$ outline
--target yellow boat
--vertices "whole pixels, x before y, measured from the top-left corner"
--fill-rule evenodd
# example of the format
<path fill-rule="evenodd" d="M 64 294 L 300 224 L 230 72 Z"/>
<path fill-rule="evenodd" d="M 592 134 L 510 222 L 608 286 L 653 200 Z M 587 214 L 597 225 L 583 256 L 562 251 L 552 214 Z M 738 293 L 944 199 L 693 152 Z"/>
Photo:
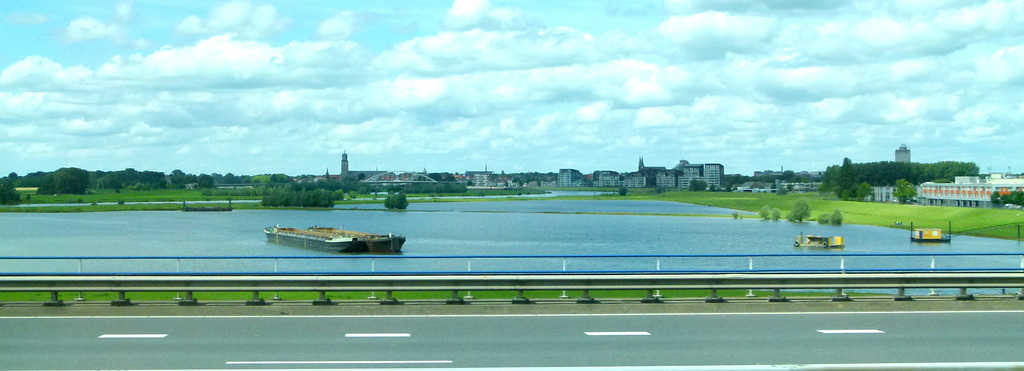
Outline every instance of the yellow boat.
<path fill-rule="evenodd" d="M 839 236 L 828 236 L 802 235 L 797 237 L 794 243 L 794 247 L 828 248 L 843 248 L 844 246 L 843 237 Z"/>

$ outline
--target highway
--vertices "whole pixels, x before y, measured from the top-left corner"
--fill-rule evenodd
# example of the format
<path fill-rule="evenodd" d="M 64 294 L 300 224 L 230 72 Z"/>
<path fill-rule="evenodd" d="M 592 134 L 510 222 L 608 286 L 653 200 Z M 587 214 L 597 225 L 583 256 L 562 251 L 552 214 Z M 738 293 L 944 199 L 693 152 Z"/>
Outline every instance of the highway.
<path fill-rule="evenodd" d="M 633 367 L 638 370 L 697 369 L 749 369 L 762 364 L 768 370 L 777 365 L 852 365 L 866 369 L 912 365 L 955 366 L 964 362 L 985 368 L 1024 366 L 1024 311 L 919 312 L 741 313 L 538 314 L 482 315 L 177 316 L 25 316 L 0 318 L 0 369 L 289 369 L 470 368 Z"/>

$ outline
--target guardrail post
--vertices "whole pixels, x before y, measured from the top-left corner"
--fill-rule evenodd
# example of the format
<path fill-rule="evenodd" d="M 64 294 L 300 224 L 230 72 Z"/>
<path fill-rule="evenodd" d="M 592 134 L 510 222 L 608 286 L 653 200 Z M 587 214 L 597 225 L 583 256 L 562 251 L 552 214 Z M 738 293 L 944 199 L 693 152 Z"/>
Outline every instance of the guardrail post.
<path fill-rule="evenodd" d="M 848 295 L 845 294 L 843 289 L 842 288 L 838 288 L 836 289 L 835 290 L 835 294 L 831 299 L 831 301 L 836 302 L 840 302 L 851 301 L 851 300 Z"/>
<path fill-rule="evenodd" d="M 331 305 L 333 304 L 331 300 L 330 299 L 326 297 L 326 292 L 324 291 L 319 291 L 319 297 L 313 301 L 312 305 Z"/>
<path fill-rule="evenodd" d="M 191 291 L 186 291 L 186 293 L 185 298 L 179 301 L 178 300 L 178 305 L 181 306 L 194 306 L 198 305 L 198 301 L 193 297 L 193 292 Z"/>
<path fill-rule="evenodd" d="M 60 300 L 58 296 L 58 292 L 54 291 L 51 292 L 51 297 L 50 301 L 44 302 L 44 306 L 62 306 L 64 305 L 62 300 Z"/>
<path fill-rule="evenodd" d="M 959 293 L 955 298 L 955 300 L 974 300 L 974 296 L 972 294 L 968 294 L 967 292 L 967 288 L 961 288 L 959 289 Z"/>
<path fill-rule="evenodd" d="M 786 298 L 781 296 L 781 290 L 777 288 L 772 290 L 773 292 L 772 296 L 767 300 L 770 302 L 786 302 L 790 301 Z"/>
<path fill-rule="evenodd" d="M 533 302 L 529 299 L 524 296 L 524 290 L 517 290 L 517 294 L 515 298 L 513 298 L 512 303 L 513 304 L 532 304 Z M 563 297 L 564 295 L 564 290 L 563 292 Z"/>
<path fill-rule="evenodd" d="M 253 294 L 251 299 L 246 301 L 245 305 L 253 306 L 266 305 L 266 304 L 265 300 L 259 297 L 259 292 L 257 291 L 253 291 L 252 294 Z"/>
<path fill-rule="evenodd" d="M 577 303 L 582 304 L 591 304 L 599 302 L 589 296 L 589 290 L 585 288 L 582 292 L 581 296 L 577 299 Z"/>
<path fill-rule="evenodd" d="M 751 256 L 752 257 L 748 257 L 749 263 L 748 270 L 752 272 L 753 270 L 753 257 Z M 748 294 L 747 292 L 746 297 L 756 297 L 752 289 L 748 289 Z"/>
<path fill-rule="evenodd" d="M 646 289 L 646 296 L 642 299 L 641 303 L 662 303 L 662 302 L 659 297 L 655 296 L 654 294 L 654 290 L 650 289 Z"/>
<path fill-rule="evenodd" d="M 386 291 L 385 294 L 385 298 L 378 302 L 382 305 L 393 305 L 402 304 L 398 300 L 393 297 L 392 292 L 393 291 Z"/>
<path fill-rule="evenodd" d="M 913 298 L 905 294 L 905 289 L 904 287 L 900 287 L 897 289 L 897 293 L 895 297 L 894 295 L 894 301 L 909 301 L 913 300 Z"/>
<path fill-rule="evenodd" d="M 723 303 L 725 302 L 724 298 L 719 297 L 717 294 L 717 289 L 711 288 L 713 289 L 710 289 L 708 297 L 706 297 L 705 302 L 706 303 Z"/>
<path fill-rule="evenodd" d="M 457 305 L 461 305 L 466 304 L 466 301 L 462 298 L 459 297 L 459 295 L 458 290 L 453 290 L 452 293 L 452 297 L 446 300 L 445 304 Z"/>
<path fill-rule="evenodd" d="M 127 299 L 124 291 L 119 291 L 118 294 L 118 298 L 111 301 L 111 305 L 116 306 L 130 306 L 131 304 L 130 299 Z"/>
<path fill-rule="evenodd" d="M 930 266 L 933 273 L 936 266 L 935 261 L 935 257 L 933 254 L 931 257 L 931 264 Z M 935 290 L 936 289 L 932 288 L 929 293 L 928 296 L 934 296 L 938 295 Z"/>

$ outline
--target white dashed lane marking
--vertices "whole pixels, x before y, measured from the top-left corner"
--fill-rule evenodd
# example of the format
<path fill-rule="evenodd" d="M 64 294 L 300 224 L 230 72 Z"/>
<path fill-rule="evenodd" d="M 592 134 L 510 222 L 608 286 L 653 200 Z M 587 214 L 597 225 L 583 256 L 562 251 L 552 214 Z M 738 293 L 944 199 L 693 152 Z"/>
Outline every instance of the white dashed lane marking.
<path fill-rule="evenodd" d="M 105 334 L 98 337 L 101 339 L 155 339 L 164 338 L 168 336 L 167 334 Z"/>
<path fill-rule="evenodd" d="M 347 338 L 390 338 L 405 337 L 409 337 L 412 335 L 408 333 L 348 333 L 344 336 Z"/>
<path fill-rule="evenodd" d="M 885 332 L 880 330 L 872 329 L 850 329 L 846 330 L 817 330 L 818 332 L 826 334 L 884 334 Z"/>

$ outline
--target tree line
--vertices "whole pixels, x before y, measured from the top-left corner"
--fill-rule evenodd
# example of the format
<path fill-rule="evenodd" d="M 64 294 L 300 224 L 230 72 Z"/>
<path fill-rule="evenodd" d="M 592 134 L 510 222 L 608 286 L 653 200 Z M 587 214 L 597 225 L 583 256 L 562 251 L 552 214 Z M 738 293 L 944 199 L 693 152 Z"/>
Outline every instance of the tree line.
<path fill-rule="evenodd" d="M 933 182 L 942 183 L 951 182 L 958 176 L 977 176 L 980 168 L 972 162 L 962 162 L 948 161 L 928 164 L 924 163 L 889 162 L 855 163 L 845 157 L 842 164 L 828 167 L 822 177 L 821 191 L 833 193 L 842 200 L 860 200 L 872 194 L 871 186 L 896 186 L 898 181 L 903 180 L 910 184 L 919 184 L 927 182 Z"/>

